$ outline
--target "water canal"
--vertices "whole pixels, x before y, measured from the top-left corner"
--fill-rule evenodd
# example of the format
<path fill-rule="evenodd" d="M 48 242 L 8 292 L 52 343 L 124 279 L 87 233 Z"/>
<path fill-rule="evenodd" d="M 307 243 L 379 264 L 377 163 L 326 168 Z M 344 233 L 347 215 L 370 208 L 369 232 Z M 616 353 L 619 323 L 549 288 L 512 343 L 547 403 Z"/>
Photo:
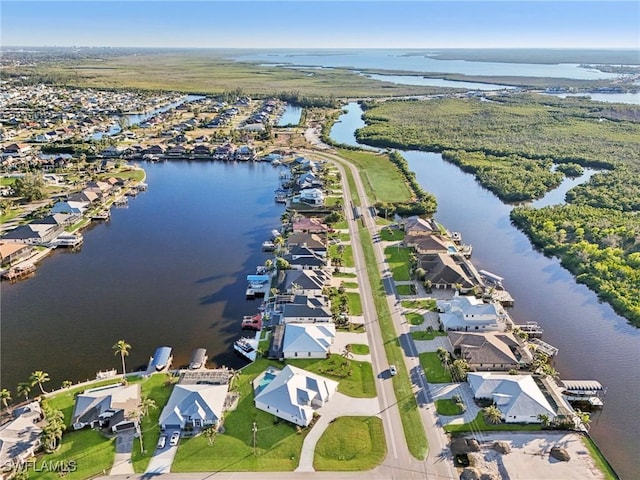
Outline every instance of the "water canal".
<path fill-rule="evenodd" d="M 473 244 L 473 262 L 479 268 L 488 270 L 505 278 L 505 286 L 517 301 L 511 313 L 517 324 L 535 320 L 545 329 L 544 339 L 561 350 L 554 364 L 563 379 L 596 379 L 608 389 L 603 410 L 592 417 L 591 434 L 622 478 L 635 478 L 640 468 L 640 461 L 638 457 L 640 420 L 636 412 L 640 411 L 640 369 L 638 365 L 640 350 L 640 330 L 631 326 L 609 306 L 599 302 L 596 295 L 584 286 L 577 284 L 571 274 L 561 266 L 557 259 L 548 258 L 532 248 L 526 236 L 510 224 L 509 215 L 511 208 L 477 183 L 472 175 L 443 160 L 440 154 L 415 151 L 401 151 L 423 187 L 437 196 L 438 202 L 437 220 L 451 230 L 461 232 L 465 243 Z M 359 104 L 351 103 L 330 132 L 334 141 L 356 145 L 352 127 L 362 123 Z M 593 172 L 587 171 L 581 180 L 567 180 L 559 188 L 534 204 L 538 206 L 563 202 L 564 192 L 578 182 L 586 180 Z"/>
<path fill-rule="evenodd" d="M 241 335 L 241 316 L 256 313 L 259 302 L 245 300 L 246 277 L 267 259 L 267 255 L 261 252 L 261 244 L 280 223 L 283 207 L 274 203 L 273 190 L 278 186 L 278 169 L 266 163 L 170 162 L 144 165 L 150 190 L 131 199 L 129 208 L 113 208 L 111 221 L 97 225 L 84 232 L 85 241 L 80 253 L 56 252 L 39 264 L 36 277 L 22 282 L 2 285 L 2 341 L 1 345 L 2 387 L 13 390 L 35 370 L 46 370 L 52 379 L 47 388 L 57 388 L 65 378 L 76 381 L 94 377 L 98 370 L 121 367 L 110 347 L 119 339 L 124 339 L 133 346 L 126 361 L 129 369 L 145 364 L 157 346 L 170 344 L 174 349 L 174 366 L 187 364 L 193 349 L 204 346 L 215 363 L 238 367 L 246 363 L 232 353 L 232 342 Z"/>

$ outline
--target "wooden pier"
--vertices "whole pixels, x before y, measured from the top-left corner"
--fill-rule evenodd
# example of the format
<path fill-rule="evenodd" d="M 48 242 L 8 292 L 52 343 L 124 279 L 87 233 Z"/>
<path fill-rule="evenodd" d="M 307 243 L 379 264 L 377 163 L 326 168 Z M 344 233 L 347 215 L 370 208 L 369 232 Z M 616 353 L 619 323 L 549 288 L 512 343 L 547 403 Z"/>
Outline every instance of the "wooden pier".
<path fill-rule="evenodd" d="M 2 275 L 2 279 L 14 282 L 32 275 L 35 274 L 36 269 L 35 265 L 31 264 L 25 264 L 23 265 L 14 267 L 9 270 Z"/>

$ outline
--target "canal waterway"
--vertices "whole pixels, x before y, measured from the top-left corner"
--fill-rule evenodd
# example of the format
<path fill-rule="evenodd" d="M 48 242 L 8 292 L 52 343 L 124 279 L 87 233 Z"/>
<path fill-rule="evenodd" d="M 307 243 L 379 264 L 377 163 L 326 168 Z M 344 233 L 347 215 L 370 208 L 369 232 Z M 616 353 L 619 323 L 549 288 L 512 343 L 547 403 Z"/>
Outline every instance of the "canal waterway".
<path fill-rule="evenodd" d="M 464 242 L 473 245 L 473 261 L 477 268 L 490 271 L 505 278 L 505 288 L 515 297 L 515 307 L 509 310 L 516 323 L 537 322 L 544 328 L 544 340 L 561 349 L 554 363 L 562 379 L 592 379 L 600 381 L 607 389 L 604 410 L 593 415 L 590 433 L 622 478 L 635 478 L 640 470 L 639 447 L 640 419 L 637 414 L 640 410 L 640 368 L 638 362 L 640 351 L 640 329 L 631 326 L 608 305 L 600 302 L 595 294 L 583 285 L 577 284 L 572 275 L 562 267 L 557 259 L 546 257 L 532 247 L 526 236 L 511 224 L 509 217 L 512 206 L 504 203 L 477 183 L 473 175 L 462 172 L 458 167 L 443 160 L 440 154 L 416 151 L 400 151 L 423 188 L 436 196 L 438 201 L 437 220 L 451 230 L 461 232 Z M 338 142 L 357 145 L 352 127 L 362 123 L 362 111 L 357 103 L 347 105 L 348 113 L 341 116 L 331 131 L 332 138 Z M 586 180 L 594 171 L 586 171 L 581 180 L 565 180 L 558 190 L 550 193 L 533 205 L 562 203 L 569 187 Z"/>
<path fill-rule="evenodd" d="M 277 122 L 277 126 L 298 125 L 302 114 L 302 107 L 294 105 L 287 104 L 283 113 Z"/>
<path fill-rule="evenodd" d="M 121 366 L 111 347 L 117 340 L 124 339 L 133 346 L 126 361 L 129 370 L 145 364 L 157 346 L 168 345 L 174 347 L 174 366 L 186 365 L 194 348 L 205 347 L 215 364 L 238 367 L 246 363 L 232 353 L 232 342 L 242 335 L 240 327 L 242 316 L 256 313 L 260 302 L 245 300 L 246 277 L 269 257 L 261 251 L 261 245 L 279 225 L 283 207 L 274 203 L 273 191 L 278 185 L 278 169 L 266 163 L 184 162 L 143 164 L 147 174 L 148 191 L 130 199 L 129 208 L 113 208 L 111 220 L 84 231 L 84 245 L 79 253 L 56 252 L 39 264 L 35 277 L 15 284 L 2 283 L 1 302 L 2 331 L 0 360 L 2 387 L 14 391 L 18 383 L 26 381 L 33 370 L 45 370 L 52 379 L 44 388 L 58 388 L 64 379 L 76 381 L 94 377 L 97 371 Z"/>

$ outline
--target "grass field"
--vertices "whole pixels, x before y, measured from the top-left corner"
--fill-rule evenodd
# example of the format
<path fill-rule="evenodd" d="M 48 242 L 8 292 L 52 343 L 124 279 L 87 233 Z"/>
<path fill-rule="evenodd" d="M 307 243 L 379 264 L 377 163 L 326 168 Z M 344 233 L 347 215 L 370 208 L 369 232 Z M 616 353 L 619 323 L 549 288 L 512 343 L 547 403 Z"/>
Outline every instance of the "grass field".
<path fill-rule="evenodd" d="M 403 231 L 399 229 L 393 228 L 384 228 L 380 230 L 380 238 L 384 241 L 402 241 L 405 235 Z"/>
<path fill-rule="evenodd" d="M 422 314 L 416 313 L 406 313 L 405 316 L 406 317 L 408 322 L 412 325 L 420 325 L 424 323 L 424 317 Z"/>
<path fill-rule="evenodd" d="M 363 311 L 362 310 L 362 306 L 360 298 L 360 294 L 356 292 L 347 292 L 346 294 L 348 299 L 349 313 L 350 315 L 354 315 L 358 316 L 362 315 Z"/>
<path fill-rule="evenodd" d="M 439 399 L 435 401 L 436 410 L 438 414 L 448 416 L 452 416 L 462 414 L 463 412 L 462 408 L 451 399 Z"/>
<path fill-rule="evenodd" d="M 608 462 L 600 450 L 590 437 L 585 435 L 582 437 L 582 441 L 585 446 L 599 469 L 604 473 L 606 480 L 617 480 L 619 476 L 617 476 Z"/>
<path fill-rule="evenodd" d="M 412 333 L 411 331 L 412 338 L 415 340 L 432 340 L 437 336 L 447 336 L 446 332 L 432 331 L 413 331 Z"/>
<path fill-rule="evenodd" d="M 391 246 L 385 249 L 384 253 L 393 275 L 393 279 L 396 281 L 405 281 L 410 280 L 409 265 L 408 267 L 411 251 L 409 248 Z"/>
<path fill-rule="evenodd" d="M 351 348 L 351 352 L 354 354 L 361 355 L 365 355 L 370 353 L 370 349 L 368 345 L 364 344 L 350 344 Z"/>
<path fill-rule="evenodd" d="M 420 300 L 405 300 L 401 301 L 401 305 L 405 308 L 410 309 L 425 309 L 431 311 L 436 311 L 436 303 L 435 299 L 422 299 Z"/>
<path fill-rule="evenodd" d="M 380 155 L 370 152 L 339 149 L 339 155 L 345 158 L 351 163 L 357 166 L 361 176 L 368 198 L 373 202 L 379 201 L 386 202 L 397 202 L 406 201 L 411 198 L 411 192 L 406 184 L 402 175 L 395 165 L 390 161 L 386 155 Z"/>
<path fill-rule="evenodd" d="M 425 373 L 428 383 L 448 383 L 453 382 L 450 373 L 443 366 L 435 352 L 419 353 L 420 363 Z"/>
<path fill-rule="evenodd" d="M 358 288 L 358 283 L 356 282 L 341 282 L 341 286 L 342 286 L 345 288 L 354 288 L 352 289 Z"/>
<path fill-rule="evenodd" d="M 354 417 L 339 417 L 332 422 L 317 443 L 314 458 L 314 469 L 321 471 L 363 471 L 372 469 L 383 461 L 386 454 L 386 446 L 382 421 L 376 417 Z"/>
<path fill-rule="evenodd" d="M 396 289 L 399 295 L 407 296 L 408 295 L 414 295 L 415 293 L 412 285 L 398 285 L 397 284 Z"/>

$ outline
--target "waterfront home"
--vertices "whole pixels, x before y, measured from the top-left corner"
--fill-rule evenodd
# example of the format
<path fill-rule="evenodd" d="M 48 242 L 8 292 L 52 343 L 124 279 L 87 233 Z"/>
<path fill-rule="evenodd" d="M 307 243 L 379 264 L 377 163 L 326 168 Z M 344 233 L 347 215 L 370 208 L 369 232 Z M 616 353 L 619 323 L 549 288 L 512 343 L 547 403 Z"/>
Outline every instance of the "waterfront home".
<path fill-rule="evenodd" d="M 524 367 L 531 364 L 533 360 L 531 352 L 514 337 L 511 333 L 493 332 L 472 333 L 450 332 L 448 336 L 452 346 L 454 356 L 465 360 L 473 371 L 491 370 L 496 371 L 507 371 Z"/>
<path fill-rule="evenodd" d="M 147 148 L 142 152 L 143 154 L 152 155 L 156 155 L 160 156 L 165 154 L 165 148 L 161 145 L 155 144 L 157 145 L 152 145 Z"/>
<path fill-rule="evenodd" d="M 224 160 L 222 161 L 232 160 L 234 155 L 235 150 L 235 146 L 229 143 L 222 145 L 215 148 L 213 155 L 214 160 Z"/>
<path fill-rule="evenodd" d="M 316 217 L 302 217 L 304 218 L 299 218 L 291 222 L 291 228 L 293 233 L 313 233 L 320 234 L 329 232 L 329 227 L 323 223 L 321 219 Z"/>
<path fill-rule="evenodd" d="M 6 233 L 1 239 L 2 241 L 23 243 L 30 245 L 41 245 L 46 244 L 54 240 L 59 235 L 64 232 L 64 228 L 61 226 L 53 224 L 24 224 L 26 225 L 21 225 Z"/>
<path fill-rule="evenodd" d="M 67 226 L 72 225 L 78 221 L 82 218 L 79 214 L 56 213 L 47 216 L 41 219 L 37 219 L 30 222 L 33 224 L 45 224 L 63 226 Z"/>
<path fill-rule="evenodd" d="M 313 251 L 305 247 L 295 246 L 297 247 L 292 248 L 290 252 L 282 256 L 282 258 L 287 261 L 292 269 L 305 270 L 315 270 L 324 268 L 327 264 L 327 259 L 317 254 Z"/>
<path fill-rule="evenodd" d="M 468 381 L 474 394 L 474 399 L 492 400 L 500 411 L 505 423 L 540 423 L 538 415 L 546 415 L 552 421 L 556 416 L 556 411 L 536 383 L 531 375 L 520 375 L 498 374 L 490 372 L 468 373 Z"/>
<path fill-rule="evenodd" d="M 55 204 L 52 209 L 51 213 L 54 214 L 60 213 L 69 214 L 73 214 L 82 215 L 87 209 L 90 203 L 86 201 L 77 201 L 69 200 L 67 201 L 60 201 Z"/>
<path fill-rule="evenodd" d="M 301 190 L 300 190 L 299 194 L 293 198 L 293 202 L 299 203 L 303 203 L 311 206 L 320 207 L 324 206 L 325 199 L 324 194 L 319 188 L 306 188 Z"/>
<path fill-rule="evenodd" d="M 0 468 L 0 478 L 4 479 L 12 476 L 10 469 L 4 468 L 22 464 L 34 455 L 41 447 L 42 426 L 44 425 L 42 411 L 39 403 L 35 401 L 13 410 L 13 419 L 1 425 L 0 426 Z"/>
<path fill-rule="evenodd" d="M 439 233 L 439 228 L 435 221 L 432 219 L 427 220 L 416 216 L 412 216 L 403 221 L 403 226 L 404 230 L 407 235 L 430 235 L 435 232 L 435 233 Z"/>
<path fill-rule="evenodd" d="M 284 359 L 299 358 L 315 358 L 319 359 L 328 357 L 330 348 L 334 341 L 336 332 L 334 323 L 325 322 L 325 323 L 310 324 L 286 323 L 285 328 L 282 350 Z"/>
<path fill-rule="evenodd" d="M 271 367 L 263 374 L 258 376 L 253 382 L 256 408 L 303 427 L 308 426 L 312 419 L 314 411 L 328 402 L 337 389 L 339 383 L 299 368 L 288 365 L 279 371 Z"/>
<path fill-rule="evenodd" d="M 188 152 L 186 148 L 182 145 L 177 145 L 170 147 L 166 152 L 166 156 L 168 157 L 181 158 L 186 156 Z"/>
<path fill-rule="evenodd" d="M 497 303 L 484 303 L 483 301 L 472 296 L 462 296 L 456 295 L 450 300 L 438 300 L 436 303 L 438 308 L 440 321 L 445 330 L 462 331 L 504 331 L 506 327 L 507 315 L 502 306 Z"/>
<path fill-rule="evenodd" d="M 33 251 L 32 246 L 26 243 L 15 241 L 17 242 L 10 242 L 0 241 L 0 266 L 5 267 L 9 267 L 13 264 L 17 263 L 30 257 Z"/>
<path fill-rule="evenodd" d="M 85 202 L 89 204 L 100 200 L 103 196 L 101 191 L 96 191 L 89 189 L 83 189 L 83 190 L 74 194 L 68 196 L 67 201 L 78 202 Z M 63 213 L 62 211 L 58 213 Z"/>
<path fill-rule="evenodd" d="M 31 146 L 27 144 L 22 144 L 14 143 L 4 147 L 2 151 L 2 157 L 8 157 L 10 156 L 15 157 L 20 157 L 26 154 L 31 150 Z"/>
<path fill-rule="evenodd" d="M 320 256 L 325 257 L 327 252 L 326 241 L 320 235 L 311 233 L 295 233 L 288 236 L 286 242 L 287 247 L 301 246 L 305 247 Z"/>
<path fill-rule="evenodd" d="M 300 270 L 294 269 L 279 272 L 278 279 L 278 289 L 280 293 L 298 295 L 317 296 L 322 295 L 323 289 L 330 281 L 331 275 L 323 270 Z"/>
<path fill-rule="evenodd" d="M 452 289 L 458 286 L 463 293 L 470 291 L 479 283 L 474 280 L 473 275 L 466 262 L 463 258 L 453 256 L 448 253 L 441 252 L 437 253 L 424 254 L 418 256 L 418 266 L 426 272 L 424 282 L 431 282 L 432 288 L 439 289 Z"/>
<path fill-rule="evenodd" d="M 128 385 L 116 384 L 89 389 L 76 396 L 71 424 L 75 431 L 86 427 L 110 430 L 118 424 L 125 421 L 138 408 L 141 399 L 140 384 L 134 384 Z"/>
<path fill-rule="evenodd" d="M 303 189 L 315 188 L 322 187 L 323 183 L 321 179 L 313 172 L 306 172 L 298 177 L 296 181 L 297 186 L 302 190 Z"/>
<path fill-rule="evenodd" d="M 204 144 L 199 144 L 194 146 L 191 152 L 194 157 L 209 157 L 211 156 L 211 152 L 210 147 Z"/>
<path fill-rule="evenodd" d="M 210 426 L 217 428 L 221 421 L 226 398 L 229 386 L 227 383 L 221 384 L 213 384 L 204 383 L 200 384 L 179 384 L 175 386 L 167 403 L 160 415 L 159 422 L 161 430 L 172 429 L 177 429 L 196 432 Z"/>
<path fill-rule="evenodd" d="M 249 146 L 245 145 L 240 147 L 236 150 L 234 154 L 234 158 L 239 161 L 251 161 L 255 159 L 255 155 L 254 150 Z"/>
<path fill-rule="evenodd" d="M 453 247 L 453 243 L 438 235 L 432 234 L 428 235 L 424 234 L 416 234 L 412 233 L 405 235 L 404 243 L 407 246 L 414 249 L 418 254 L 443 253 L 450 253 L 449 247 Z"/>
<path fill-rule="evenodd" d="M 287 303 L 282 306 L 282 310 L 280 314 L 281 323 L 307 323 L 332 322 L 332 314 L 330 309 L 326 304 L 322 297 L 313 297 L 302 295 L 296 295 L 292 303 Z"/>
<path fill-rule="evenodd" d="M 318 170 L 319 166 L 318 162 L 302 157 L 297 157 L 293 163 L 299 170 L 306 171 L 313 171 Z"/>

